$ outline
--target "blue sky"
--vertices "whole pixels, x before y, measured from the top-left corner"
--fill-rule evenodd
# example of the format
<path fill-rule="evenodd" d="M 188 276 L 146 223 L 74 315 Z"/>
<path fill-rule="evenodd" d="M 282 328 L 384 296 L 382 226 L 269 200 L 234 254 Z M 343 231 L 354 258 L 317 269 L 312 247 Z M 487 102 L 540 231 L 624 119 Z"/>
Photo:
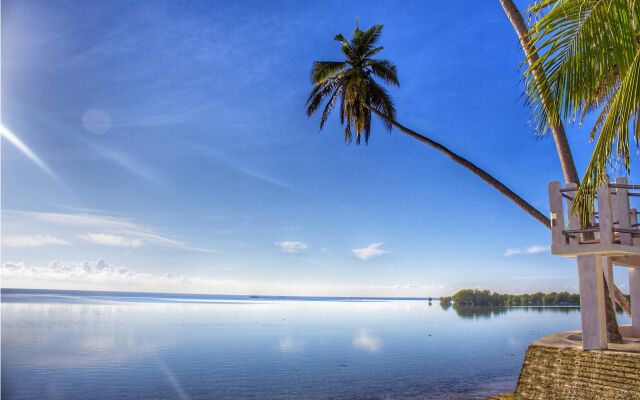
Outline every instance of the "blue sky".
<path fill-rule="evenodd" d="M 388 135 L 376 122 L 369 146 L 345 145 L 338 121 L 333 120 L 320 132 L 317 118 L 306 118 L 304 104 L 310 87 L 309 76 L 312 61 L 339 59 L 341 52 L 333 37 L 338 32 L 350 34 L 357 18 L 361 26 L 384 23 L 383 56 L 397 63 L 401 87 L 391 90 L 402 123 L 443 143 L 488 170 L 547 214 L 546 183 L 562 178 L 552 139 L 535 138 L 523 100 L 519 69 L 522 58 L 515 35 L 498 1 L 314 2 L 275 1 L 267 2 L 118 2 L 4 0 L 2 4 L 2 124 L 33 152 L 32 158 L 2 137 L 2 258 L 4 287 L 25 287 L 219 293 L 412 296 L 449 294 L 467 286 L 504 291 L 577 290 L 574 262 L 548 255 L 549 231 L 474 176 L 435 151 L 395 131 Z M 580 172 L 586 167 L 592 146 L 587 139 L 588 127 L 571 126 L 569 137 Z"/>

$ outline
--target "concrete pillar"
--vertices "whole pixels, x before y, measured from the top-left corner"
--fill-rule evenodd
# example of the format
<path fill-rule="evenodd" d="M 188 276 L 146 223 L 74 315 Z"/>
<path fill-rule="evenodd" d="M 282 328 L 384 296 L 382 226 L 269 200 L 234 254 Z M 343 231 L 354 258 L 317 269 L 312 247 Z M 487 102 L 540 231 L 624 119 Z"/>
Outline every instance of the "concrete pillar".
<path fill-rule="evenodd" d="M 640 337 L 640 269 L 636 268 L 629 268 L 629 276 L 630 300 L 632 312 L 632 331 L 634 337 Z"/>
<path fill-rule="evenodd" d="M 583 347 L 585 350 L 602 349 L 607 349 L 607 339 L 605 309 L 604 284 L 603 278 L 602 257 L 598 256 L 583 255 L 585 256 L 577 256 L 580 293 L 580 299 L 582 330 Z"/>

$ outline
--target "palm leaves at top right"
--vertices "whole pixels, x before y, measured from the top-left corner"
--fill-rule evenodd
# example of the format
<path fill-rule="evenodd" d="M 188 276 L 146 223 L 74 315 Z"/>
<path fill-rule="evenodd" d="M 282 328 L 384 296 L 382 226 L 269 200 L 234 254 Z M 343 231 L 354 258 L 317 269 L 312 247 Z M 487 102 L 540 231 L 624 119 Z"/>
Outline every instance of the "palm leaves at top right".
<path fill-rule="evenodd" d="M 539 50 L 540 59 L 526 70 L 525 80 L 529 99 L 539 133 L 545 133 L 549 127 L 564 121 L 583 120 L 586 115 L 592 112 L 598 113 L 595 123 L 591 131 L 591 138 L 597 138 L 596 146 L 574 203 L 575 210 L 579 212 L 585 224 L 594 210 L 594 195 L 596 188 L 607 180 L 607 161 L 616 158 L 621 160 L 626 170 L 630 173 L 630 144 L 632 136 L 637 146 L 640 134 L 640 1 L 634 0 L 540 0 L 528 10 L 537 20 L 530 30 L 530 42 Z M 534 80 L 534 71 L 543 73 L 545 81 Z M 545 104 L 555 104 L 555 108 L 544 107 Z"/>

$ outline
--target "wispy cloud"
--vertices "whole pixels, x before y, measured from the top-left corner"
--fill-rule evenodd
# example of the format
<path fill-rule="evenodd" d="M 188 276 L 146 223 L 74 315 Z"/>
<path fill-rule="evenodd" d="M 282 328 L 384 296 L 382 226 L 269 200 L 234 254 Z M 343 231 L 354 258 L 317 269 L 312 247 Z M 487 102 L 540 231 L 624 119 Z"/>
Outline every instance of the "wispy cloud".
<path fill-rule="evenodd" d="M 549 247 L 547 246 L 533 245 L 526 248 L 509 248 L 504 252 L 504 256 L 509 257 L 514 255 L 525 254 L 536 254 L 545 253 L 549 251 Z"/>
<path fill-rule="evenodd" d="M 353 254 L 358 258 L 365 261 L 374 258 L 381 256 L 389 252 L 380 248 L 385 242 L 378 242 L 369 245 L 369 246 L 362 248 L 352 249 Z"/>
<path fill-rule="evenodd" d="M 49 176 L 56 181 L 60 183 L 62 182 L 60 179 L 46 163 L 40 159 L 40 157 L 33 152 L 25 143 L 20 140 L 20 138 L 3 125 L 0 125 L 0 136 L 5 138 L 12 144 L 30 160 L 44 172 Z"/>
<path fill-rule="evenodd" d="M 307 244 L 302 242 L 292 241 L 280 241 L 273 244 L 280 248 L 283 252 L 288 253 L 295 253 L 300 252 L 309 248 Z"/>
<path fill-rule="evenodd" d="M 193 246 L 186 242 L 172 238 L 156 232 L 150 228 L 133 222 L 124 216 L 80 212 L 76 213 L 35 212 L 28 211 L 7 210 L 3 216 L 3 222 L 16 222 L 20 228 L 29 227 L 33 230 L 40 231 L 46 230 L 57 232 L 74 232 L 74 237 L 90 243 L 112 246 L 140 247 L 144 245 L 165 247 L 183 250 L 206 252 L 217 252 L 213 250 Z"/>
<path fill-rule="evenodd" d="M 15 236 L 4 236 L 1 243 L 9 247 L 18 248 L 25 247 L 29 248 L 34 247 L 38 247 L 52 245 L 69 245 L 69 242 L 54 236 L 48 235 L 19 235 Z"/>
<path fill-rule="evenodd" d="M 291 190 L 297 190 L 293 186 L 289 184 L 278 178 L 268 175 L 264 173 L 258 172 L 248 168 L 236 166 L 232 168 L 245 175 L 259 180 L 270 184 Z"/>
<path fill-rule="evenodd" d="M 161 180 L 157 173 L 150 167 L 144 164 L 123 152 L 112 149 L 102 146 L 98 146 L 87 142 L 86 145 L 89 147 L 101 157 L 117 165 L 140 179 L 157 184 L 161 183 Z"/>
<path fill-rule="evenodd" d="M 244 159 L 236 158 L 232 157 L 229 155 L 201 145 L 194 145 L 194 148 L 212 158 L 216 160 L 221 165 L 231 170 L 254 179 L 276 186 L 297 192 L 297 188 L 281 179 L 263 171 L 259 171 L 254 166 L 248 165 Z"/>

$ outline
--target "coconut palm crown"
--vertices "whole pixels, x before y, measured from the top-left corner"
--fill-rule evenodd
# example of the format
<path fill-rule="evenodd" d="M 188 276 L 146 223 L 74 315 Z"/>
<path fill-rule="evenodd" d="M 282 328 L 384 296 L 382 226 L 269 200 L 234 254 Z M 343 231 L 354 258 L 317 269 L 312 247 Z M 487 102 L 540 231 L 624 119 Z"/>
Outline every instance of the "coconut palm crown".
<path fill-rule="evenodd" d="M 625 169 L 630 172 L 630 148 L 631 136 L 638 145 L 640 130 L 640 1 L 622 0 L 540 0 L 528 10 L 536 20 L 530 31 L 531 41 L 541 54 L 539 60 L 527 69 L 525 78 L 535 120 L 541 133 L 561 120 L 570 121 L 578 119 L 582 122 L 585 116 L 593 112 L 597 115 L 590 137 L 597 140 L 591 160 L 588 166 L 574 204 L 585 222 L 593 212 L 595 188 L 607 180 L 607 166 L 609 160 L 620 160 Z M 536 80 L 534 74 L 539 69 L 543 71 L 547 81 Z M 552 101 L 555 107 L 544 107 Z"/>
<path fill-rule="evenodd" d="M 321 116 L 320 127 L 322 129 L 335 106 L 339 101 L 340 121 L 345 127 L 345 142 L 350 143 L 355 133 L 355 143 L 360 144 L 362 136 L 367 144 L 370 134 L 372 109 L 392 120 L 395 120 L 395 108 L 387 91 L 375 80 L 398 87 L 397 68 L 390 60 L 372 58 L 384 48 L 376 45 L 383 29 L 383 25 L 375 25 L 363 31 L 357 26 L 350 41 L 341 34 L 336 35 L 335 40 L 341 43 L 345 61 L 317 61 L 313 63 L 311 78 L 313 88 L 307 101 L 307 115 L 311 116 L 326 102 Z M 388 121 L 382 120 L 389 131 L 392 126 Z"/>

